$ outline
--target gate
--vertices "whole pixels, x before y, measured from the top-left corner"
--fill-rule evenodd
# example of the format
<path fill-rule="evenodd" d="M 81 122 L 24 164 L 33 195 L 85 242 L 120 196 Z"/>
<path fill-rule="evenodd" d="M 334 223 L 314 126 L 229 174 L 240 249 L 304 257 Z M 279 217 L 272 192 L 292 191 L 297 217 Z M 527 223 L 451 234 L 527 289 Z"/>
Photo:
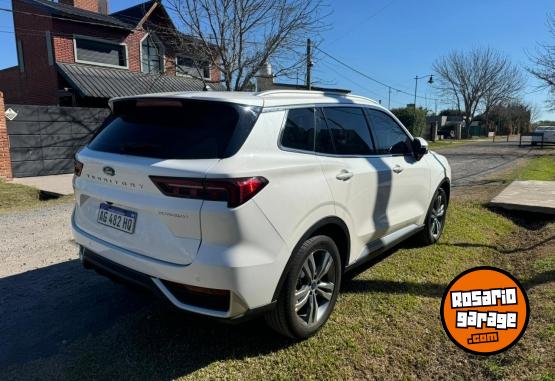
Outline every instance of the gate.
<path fill-rule="evenodd" d="M 13 115 L 17 115 L 11 120 L 7 120 L 7 130 L 9 140 L 13 177 L 23 177 L 70 173 L 73 173 L 73 158 L 75 153 L 88 142 L 95 131 L 109 114 L 109 109 L 48 106 L 20 105 L 6 104 L 5 109 L 14 111 Z"/>

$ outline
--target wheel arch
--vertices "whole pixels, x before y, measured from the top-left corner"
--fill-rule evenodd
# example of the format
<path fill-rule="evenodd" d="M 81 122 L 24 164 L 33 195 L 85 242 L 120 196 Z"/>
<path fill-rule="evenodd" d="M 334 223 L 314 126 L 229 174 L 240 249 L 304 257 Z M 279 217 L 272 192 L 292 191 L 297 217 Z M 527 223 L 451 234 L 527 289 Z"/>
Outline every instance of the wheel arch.
<path fill-rule="evenodd" d="M 339 252 L 342 262 L 342 268 L 345 269 L 350 259 L 350 236 L 348 228 L 344 221 L 337 217 L 330 216 L 322 219 L 311 226 L 302 236 L 298 241 L 292 251 L 285 267 L 283 270 L 276 288 L 273 295 L 272 300 L 273 301 L 277 300 L 291 266 L 293 255 L 307 239 L 317 235 L 326 235 L 333 239 L 338 247 Z"/>
<path fill-rule="evenodd" d="M 442 188 L 445 192 L 447 196 L 447 203 L 449 203 L 450 197 L 451 188 L 451 184 L 450 179 L 446 177 L 441 181 L 434 192 L 434 195 L 437 190 L 437 189 Z"/>

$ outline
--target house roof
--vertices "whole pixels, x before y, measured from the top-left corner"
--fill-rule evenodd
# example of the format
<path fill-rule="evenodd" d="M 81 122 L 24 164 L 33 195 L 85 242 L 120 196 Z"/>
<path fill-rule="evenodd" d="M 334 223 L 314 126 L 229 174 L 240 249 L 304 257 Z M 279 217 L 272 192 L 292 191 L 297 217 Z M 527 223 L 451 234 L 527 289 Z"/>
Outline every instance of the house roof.
<path fill-rule="evenodd" d="M 63 17 L 67 18 L 71 20 L 100 24 L 109 27 L 113 27 L 128 30 L 133 29 L 134 25 L 131 23 L 123 21 L 110 15 L 105 15 L 100 13 L 89 11 L 68 5 L 47 0 L 23 0 L 25 3 L 36 6 L 40 8 L 47 13 L 54 16 Z"/>
<path fill-rule="evenodd" d="M 57 63 L 57 69 L 60 74 L 73 88 L 81 97 L 103 98 L 107 98 L 165 92 L 202 91 L 204 88 L 204 82 L 195 78 L 176 76 L 164 76 L 133 72 L 126 70 L 79 64 L 75 64 Z M 220 84 L 206 83 L 212 90 L 223 90 L 223 86 Z"/>
<path fill-rule="evenodd" d="M 130 23 L 136 26 L 147 14 L 154 4 L 159 1 L 154 0 L 150 0 L 145 2 L 117 12 L 112 13 L 111 16 L 116 18 L 126 23 Z"/>

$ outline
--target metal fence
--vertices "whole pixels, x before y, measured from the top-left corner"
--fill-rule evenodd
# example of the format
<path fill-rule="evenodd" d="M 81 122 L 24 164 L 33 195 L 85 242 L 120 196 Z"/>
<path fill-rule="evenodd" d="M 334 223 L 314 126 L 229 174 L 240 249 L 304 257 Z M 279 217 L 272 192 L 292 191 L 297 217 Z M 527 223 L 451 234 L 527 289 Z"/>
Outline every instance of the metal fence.
<path fill-rule="evenodd" d="M 89 141 L 92 135 L 109 114 L 109 109 L 45 106 L 5 104 L 5 110 L 11 109 L 16 115 L 12 120 L 7 120 L 7 126 L 10 148 L 13 176 L 22 177 L 69 173 L 73 172 L 73 155 Z"/>

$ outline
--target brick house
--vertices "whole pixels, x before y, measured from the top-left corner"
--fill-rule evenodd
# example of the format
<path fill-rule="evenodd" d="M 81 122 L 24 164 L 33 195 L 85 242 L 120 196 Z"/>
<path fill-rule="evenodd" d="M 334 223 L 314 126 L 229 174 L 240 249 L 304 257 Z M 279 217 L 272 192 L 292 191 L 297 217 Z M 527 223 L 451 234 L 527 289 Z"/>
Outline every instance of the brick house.
<path fill-rule="evenodd" d="M 171 91 L 221 90 L 219 71 L 189 54 L 182 47 L 188 38 L 176 31 L 174 24 L 160 1 L 152 0 L 109 15 L 107 0 L 59 0 L 55 2 L 47 0 L 12 0 L 12 9 L 18 60 L 17 66 L 0 70 L 0 89 L 4 94 L 6 103 L 95 107 L 105 107 L 109 97 Z"/>

